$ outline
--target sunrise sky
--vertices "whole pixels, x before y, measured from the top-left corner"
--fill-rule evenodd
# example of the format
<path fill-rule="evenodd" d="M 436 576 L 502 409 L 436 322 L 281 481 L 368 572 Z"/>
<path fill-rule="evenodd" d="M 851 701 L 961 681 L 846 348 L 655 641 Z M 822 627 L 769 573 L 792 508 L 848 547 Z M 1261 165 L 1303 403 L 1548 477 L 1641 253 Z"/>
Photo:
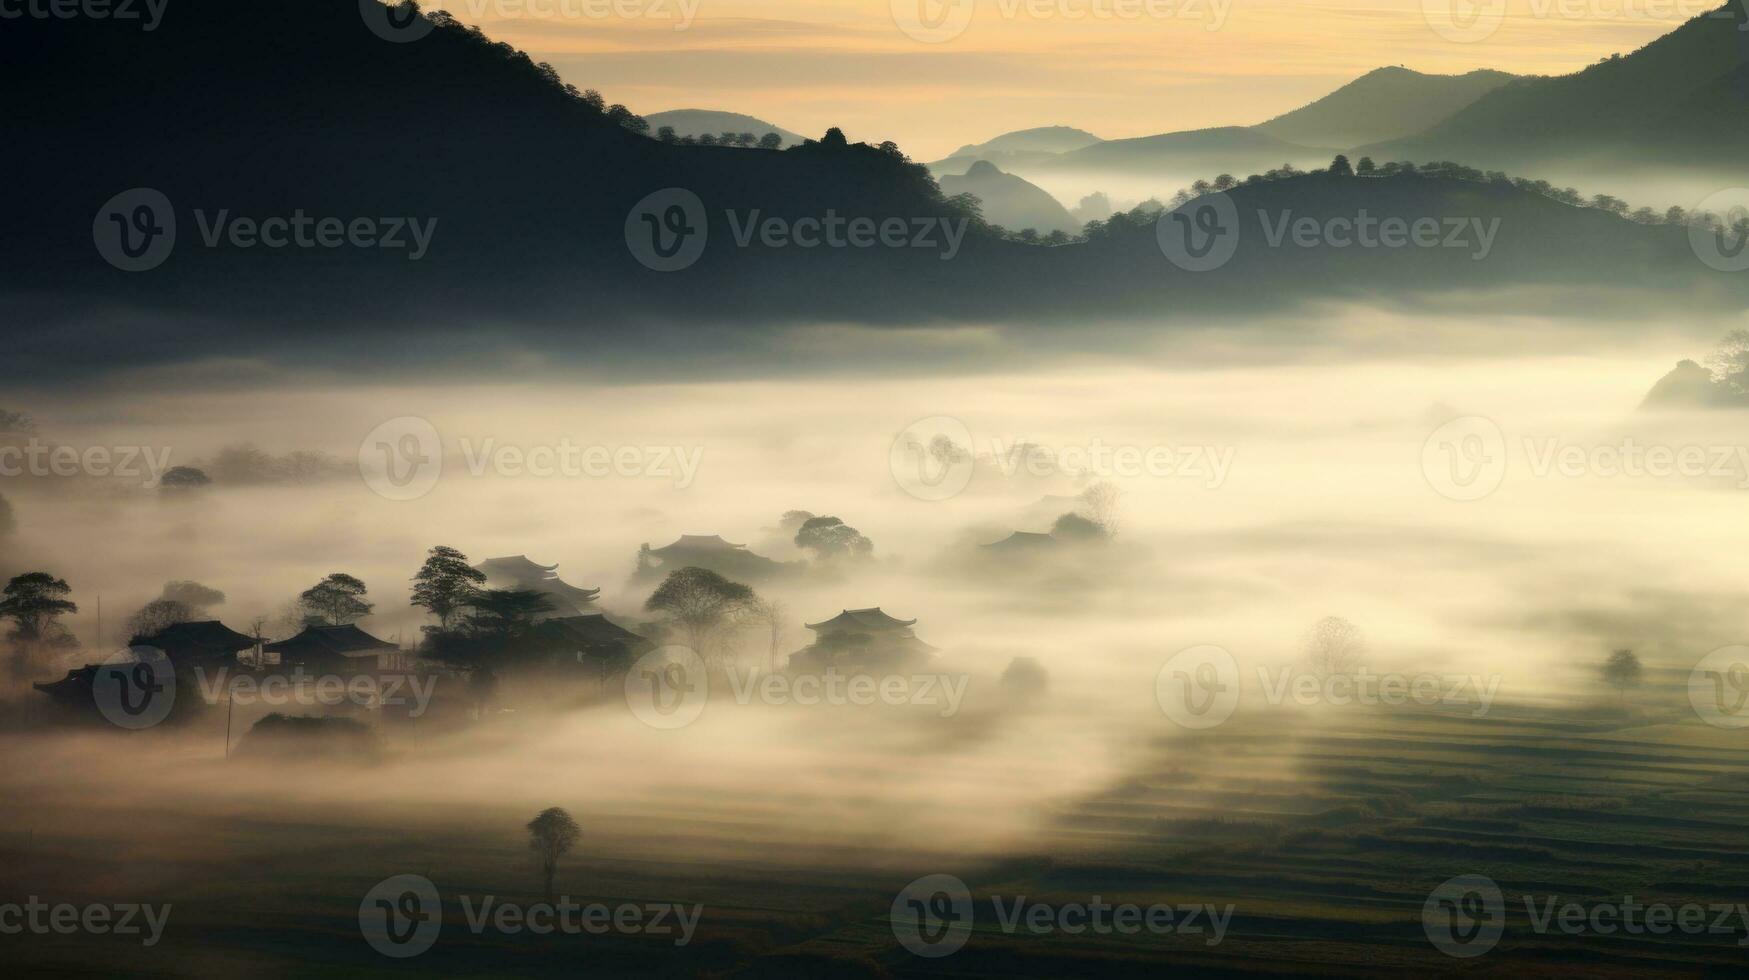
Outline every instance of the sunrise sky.
<path fill-rule="evenodd" d="M 956 0 L 452 0 L 430 0 L 428 8 L 441 8 L 558 67 L 565 79 L 645 114 L 682 107 L 745 112 L 810 136 L 838 124 L 855 140 L 896 140 L 914 159 L 929 160 L 1005 131 L 1050 124 L 1074 125 L 1109 139 L 1216 125 L 1256 123 L 1320 96 L 1370 69 L 1391 64 L 1442 74 L 1485 67 L 1521 73 L 1565 74 L 1617 51 L 1630 51 L 1719 2 L 1706 0 L 1509 0 L 1497 29 L 1480 41 L 1445 39 L 1429 25 L 1430 18 L 1449 17 L 1448 0 L 971 0 L 971 21 L 949 39 L 915 40 L 897 22 L 933 3 L 952 32 Z"/>

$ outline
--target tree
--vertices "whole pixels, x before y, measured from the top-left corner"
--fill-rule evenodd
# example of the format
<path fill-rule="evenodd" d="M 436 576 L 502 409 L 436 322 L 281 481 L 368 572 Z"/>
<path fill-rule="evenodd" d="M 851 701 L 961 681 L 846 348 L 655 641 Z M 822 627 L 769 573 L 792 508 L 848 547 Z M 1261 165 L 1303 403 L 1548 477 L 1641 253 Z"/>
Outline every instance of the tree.
<path fill-rule="evenodd" d="M 212 606 L 223 604 L 226 600 L 225 593 L 193 581 L 179 580 L 165 583 L 160 599 L 185 604 L 194 613 L 202 612 Z"/>
<path fill-rule="evenodd" d="M 1122 491 L 1114 484 L 1103 480 L 1086 487 L 1079 496 L 1081 503 L 1078 512 L 1101 526 L 1107 536 L 1115 535 L 1119 529 L 1119 503 Z"/>
<path fill-rule="evenodd" d="M 697 141 L 698 145 L 708 146 L 712 146 L 716 145 L 716 137 L 711 134 L 706 133 L 698 136 Z"/>
<path fill-rule="evenodd" d="M 1052 525 L 1051 535 L 1059 540 L 1071 542 L 1093 542 L 1103 540 L 1106 536 L 1105 528 L 1097 522 L 1079 514 L 1071 512 L 1060 515 Z"/>
<path fill-rule="evenodd" d="M 129 618 L 126 624 L 130 637 L 137 640 L 153 636 L 174 625 L 195 621 L 194 611 L 186 603 L 169 599 L 158 599 L 150 602 Z"/>
<path fill-rule="evenodd" d="M 212 482 L 206 473 L 196 467 L 178 466 L 170 469 L 164 473 L 160 481 L 160 486 L 168 490 L 188 490 L 208 486 Z"/>
<path fill-rule="evenodd" d="M 75 645 L 73 639 L 58 622 L 60 616 L 77 612 L 78 606 L 68 599 L 71 589 L 65 581 L 43 572 L 31 572 L 12 578 L 0 594 L 0 620 L 11 619 L 14 625 L 7 637 L 14 647 L 12 661 L 15 672 L 22 674 L 30 670 L 39 648 Z"/>
<path fill-rule="evenodd" d="M 521 638 L 527 634 L 541 615 L 553 609 L 552 601 L 546 594 L 532 590 L 510 589 L 488 589 L 474 592 L 468 603 L 473 611 L 469 617 L 469 627 L 478 637 L 507 642 Z"/>
<path fill-rule="evenodd" d="M 10 411 L 0 408 L 0 433 L 12 433 L 27 434 L 36 432 L 36 428 L 33 418 L 27 413 Z"/>
<path fill-rule="evenodd" d="M 488 576 L 468 565 L 466 555 L 448 546 L 436 546 L 431 549 L 425 562 L 413 578 L 412 604 L 426 609 L 439 619 L 439 629 L 449 630 L 452 617 L 470 602 L 479 586 L 486 582 Z"/>
<path fill-rule="evenodd" d="M 736 624 L 757 603 L 758 597 L 752 588 L 729 580 L 714 571 L 696 567 L 686 567 L 671 573 L 657 588 L 645 603 L 645 608 L 651 611 L 665 613 L 686 638 L 687 645 L 700 656 L 709 659 L 715 654 L 725 629 Z"/>
<path fill-rule="evenodd" d="M 1637 656 L 1629 649 L 1620 649 L 1612 652 L 1602 668 L 1603 679 L 1609 684 L 1617 689 L 1620 696 L 1625 699 L 1627 688 L 1638 686 L 1643 676 L 1643 668 Z"/>
<path fill-rule="evenodd" d="M 569 851 L 580 837 L 581 828 L 564 808 L 550 807 L 541 812 L 526 825 L 530 835 L 530 847 L 540 863 L 545 893 L 549 905 L 555 903 L 554 880 L 560 858 Z"/>
<path fill-rule="evenodd" d="M 780 600 L 756 600 L 749 608 L 748 618 L 750 622 L 766 628 L 769 634 L 768 669 L 775 673 L 775 660 L 781 646 L 787 622 L 787 608 Z"/>
<path fill-rule="evenodd" d="M 300 594 L 298 602 L 299 608 L 322 625 L 335 626 L 350 624 L 370 614 L 373 608 L 371 603 L 363 601 L 368 589 L 362 581 L 345 573 L 332 573 L 316 585 Z"/>
<path fill-rule="evenodd" d="M 1743 382 L 1745 372 L 1749 370 L 1749 330 L 1738 329 L 1732 331 L 1723 338 L 1718 349 L 1707 357 L 1707 366 L 1711 371 L 1715 382 L 1741 393 L 1748 387 Z"/>
<path fill-rule="evenodd" d="M 758 144 L 759 148 L 769 150 L 776 150 L 781 149 L 783 142 L 783 137 L 775 132 L 769 132 L 760 138 Z"/>
<path fill-rule="evenodd" d="M 1358 668 L 1365 649 L 1364 633 L 1354 624 L 1344 618 L 1330 616 L 1320 619 L 1307 633 L 1304 645 L 1306 664 L 1321 679 L 1352 674 Z"/>
<path fill-rule="evenodd" d="M 676 130 L 671 126 L 661 126 L 657 132 L 657 139 L 661 142 L 667 144 L 673 144 L 677 142 L 677 137 Z"/>
<path fill-rule="evenodd" d="M 1232 189 L 1236 184 L 1235 178 L 1230 174 L 1223 173 L 1217 176 L 1212 185 L 1214 190 L 1223 192 Z"/>
<path fill-rule="evenodd" d="M 843 557 L 864 557 L 872 552 L 872 541 L 838 518 L 829 516 L 820 516 L 807 519 L 798 529 L 794 541 L 798 548 L 813 552 L 817 559 L 827 560 Z"/>
<path fill-rule="evenodd" d="M 831 127 L 826 132 L 821 142 L 824 147 L 835 149 L 842 149 L 848 146 L 847 140 L 841 129 L 837 127 Z"/>
<path fill-rule="evenodd" d="M 1354 171 L 1346 155 L 1339 154 L 1334 157 L 1328 171 L 1334 176 L 1347 177 L 1354 176 Z"/>
<path fill-rule="evenodd" d="M 1359 162 L 1355 172 L 1360 176 L 1370 176 L 1375 174 L 1378 169 L 1370 156 L 1363 156 Z"/>
<path fill-rule="evenodd" d="M 36 641 L 44 636 L 59 616 L 77 612 L 77 605 L 66 598 L 72 590 L 65 581 L 43 572 L 33 572 L 14 577 L 0 593 L 0 619 L 11 618 L 15 623 L 14 636 L 27 642 Z"/>
<path fill-rule="evenodd" d="M 743 147 L 748 147 L 752 146 L 758 141 L 758 137 L 754 134 L 750 132 L 739 133 L 736 139 L 736 145 Z"/>

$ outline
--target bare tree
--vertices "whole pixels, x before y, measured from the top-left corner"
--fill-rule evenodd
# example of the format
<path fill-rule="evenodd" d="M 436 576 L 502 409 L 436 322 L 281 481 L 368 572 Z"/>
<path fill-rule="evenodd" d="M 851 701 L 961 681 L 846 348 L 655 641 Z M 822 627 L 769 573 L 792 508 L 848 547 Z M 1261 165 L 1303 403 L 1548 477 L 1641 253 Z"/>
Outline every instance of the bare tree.
<path fill-rule="evenodd" d="M 768 631 L 769 639 L 768 666 L 772 673 L 776 671 L 775 662 L 784 637 L 787 617 L 787 607 L 779 600 L 771 600 L 759 599 L 754 602 L 749 611 L 748 620 L 751 624 L 763 627 Z"/>
<path fill-rule="evenodd" d="M 731 581 L 713 571 L 696 567 L 686 567 L 671 573 L 652 594 L 645 604 L 646 609 L 667 614 L 671 625 L 685 637 L 687 645 L 708 663 L 724 660 L 728 655 L 725 645 L 728 634 L 742 623 L 759 601 L 757 594 L 748 586 Z"/>
<path fill-rule="evenodd" d="M 1308 667 L 1321 679 L 1352 674 L 1360 665 L 1366 649 L 1364 633 L 1353 623 L 1343 618 L 1331 616 L 1320 620 L 1308 630 L 1304 644 L 1305 658 Z"/>

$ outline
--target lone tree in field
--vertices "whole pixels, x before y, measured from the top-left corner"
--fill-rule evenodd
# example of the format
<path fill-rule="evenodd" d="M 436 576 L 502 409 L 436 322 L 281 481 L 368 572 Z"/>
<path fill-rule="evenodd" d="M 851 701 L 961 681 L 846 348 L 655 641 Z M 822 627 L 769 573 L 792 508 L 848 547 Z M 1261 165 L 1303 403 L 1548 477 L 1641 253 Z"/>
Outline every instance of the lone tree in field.
<path fill-rule="evenodd" d="M 486 583 L 487 575 L 468 565 L 466 556 L 457 550 L 446 546 L 436 546 L 430 550 L 428 557 L 413 579 L 412 604 L 425 608 L 439 619 L 439 630 L 450 629 L 452 619 L 474 597 L 477 587 Z"/>
<path fill-rule="evenodd" d="M 1612 652 L 1602 668 L 1602 674 L 1605 681 L 1618 690 L 1618 695 L 1624 699 L 1627 690 L 1640 684 L 1643 674 L 1643 668 L 1637 656 L 1630 649 L 1621 649 Z"/>
<path fill-rule="evenodd" d="M 310 618 L 326 626 L 337 626 L 350 624 L 370 614 L 374 605 L 363 600 L 368 590 L 362 581 L 345 573 L 333 573 L 300 595 L 298 602 L 299 608 Z"/>
<path fill-rule="evenodd" d="M 530 847 L 540 861 L 546 898 L 550 905 L 555 901 L 554 879 L 560 858 L 570 850 L 580 836 L 581 828 L 564 808 L 552 807 L 544 810 L 526 825 L 530 835 Z"/>
<path fill-rule="evenodd" d="M 1320 620 L 1307 632 L 1304 649 L 1307 666 L 1321 679 L 1352 674 L 1360 665 L 1365 651 L 1365 636 L 1358 626 L 1343 618 L 1331 616 Z"/>

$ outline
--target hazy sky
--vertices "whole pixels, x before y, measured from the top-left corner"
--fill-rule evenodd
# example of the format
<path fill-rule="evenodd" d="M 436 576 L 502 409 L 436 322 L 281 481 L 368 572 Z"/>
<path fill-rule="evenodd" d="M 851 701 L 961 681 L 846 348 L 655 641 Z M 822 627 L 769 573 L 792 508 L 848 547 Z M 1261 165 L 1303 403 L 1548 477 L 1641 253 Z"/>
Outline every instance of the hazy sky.
<path fill-rule="evenodd" d="M 1613 52 L 1631 50 L 1719 3 L 1711 0 L 1480 0 L 1480 40 L 1460 41 L 1442 36 L 1429 21 L 1450 22 L 1449 4 L 1470 0 L 431 0 L 427 7 L 440 7 L 558 67 L 565 79 L 644 113 L 679 108 L 734 109 L 811 136 L 838 124 L 854 139 L 894 139 L 916 159 L 929 160 L 1005 131 L 1050 124 L 1075 125 L 1108 139 L 1215 125 L 1256 123 L 1320 96 L 1370 69 L 1391 64 L 1443 74 L 1486 67 L 1521 73 L 1557 74 L 1576 70 Z M 922 28 L 916 12 L 932 6 L 944 15 L 939 31 Z M 1504 16 L 1487 8 L 1505 2 Z"/>

